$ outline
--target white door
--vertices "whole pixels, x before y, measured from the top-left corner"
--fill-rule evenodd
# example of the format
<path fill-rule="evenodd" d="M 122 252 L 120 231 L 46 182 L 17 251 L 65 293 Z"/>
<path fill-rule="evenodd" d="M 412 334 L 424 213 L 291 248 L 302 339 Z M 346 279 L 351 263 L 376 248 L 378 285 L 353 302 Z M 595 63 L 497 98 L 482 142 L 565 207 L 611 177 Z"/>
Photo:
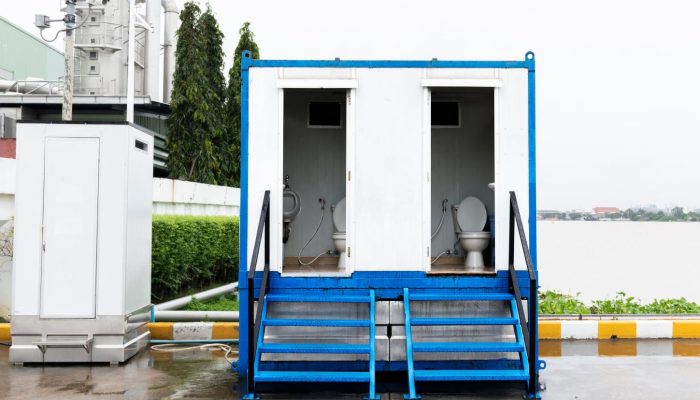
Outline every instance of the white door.
<path fill-rule="evenodd" d="M 45 143 L 44 168 L 44 201 L 42 247 L 41 318 L 95 318 L 96 257 L 98 194 L 99 138 L 46 138 Z"/>

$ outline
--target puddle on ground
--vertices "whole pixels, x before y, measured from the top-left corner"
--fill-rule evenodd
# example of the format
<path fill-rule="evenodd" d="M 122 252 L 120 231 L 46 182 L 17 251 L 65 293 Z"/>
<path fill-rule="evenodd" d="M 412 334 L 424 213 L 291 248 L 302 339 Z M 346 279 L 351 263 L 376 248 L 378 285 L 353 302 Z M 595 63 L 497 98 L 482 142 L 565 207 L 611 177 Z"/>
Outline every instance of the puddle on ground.
<path fill-rule="evenodd" d="M 592 356 L 605 357 L 663 356 L 694 357 L 700 357 L 700 339 L 621 339 L 599 340 L 570 340 L 543 340 L 539 341 L 540 357 Z"/>

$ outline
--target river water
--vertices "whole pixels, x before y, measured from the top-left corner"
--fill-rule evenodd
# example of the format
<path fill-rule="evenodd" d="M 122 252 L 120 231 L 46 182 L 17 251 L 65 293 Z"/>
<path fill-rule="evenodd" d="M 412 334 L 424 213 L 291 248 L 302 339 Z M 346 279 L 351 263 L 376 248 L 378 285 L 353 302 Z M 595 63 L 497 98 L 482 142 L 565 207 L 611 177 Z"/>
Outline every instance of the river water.
<path fill-rule="evenodd" d="M 574 294 L 580 292 L 581 299 L 587 301 L 614 296 L 616 292 L 622 291 L 646 302 L 658 298 L 671 298 L 682 297 L 700 303 L 700 222 L 642 222 L 620 221 L 538 221 L 538 266 L 540 273 L 540 284 L 543 290 L 552 289 Z"/>

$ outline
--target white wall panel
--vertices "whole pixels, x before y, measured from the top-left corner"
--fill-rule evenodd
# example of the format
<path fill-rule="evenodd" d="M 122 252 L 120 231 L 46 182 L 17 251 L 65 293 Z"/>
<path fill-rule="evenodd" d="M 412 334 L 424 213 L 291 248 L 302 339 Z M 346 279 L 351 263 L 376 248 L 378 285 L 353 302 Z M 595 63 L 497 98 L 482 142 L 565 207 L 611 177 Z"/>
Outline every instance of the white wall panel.
<path fill-rule="evenodd" d="M 277 88 L 278 70 L 274 68 L 251 68 L 249 74 L 249 119 L 248 208 L 248 263 L 253 252 L 254 242 L 265 190 L 271 190 L 271 225 L 270 240 L 275 245 L 271 246 L 271 269 L 279 271 L 282 265 L 282 222 L 281 218 L 282 210 L 281 194 L 283 189 L 283 183 L 280 176 L 282 165 L 280 135 L 281 128 L 279 119 L 281 104 L 280 89 Z M 258 268 L 262 268 L 264 243 L 263 239 L 260 256 L 258 262 Z"/>
<path fill-rule="evenodd" d="M 496 216 L 495 220 L 496 244 L 496 269 L 508 269 L 508 241 L 509 191 L 515 191 L 523 220 L 526 236 L 529 236 L 528 221 L 529 204 L 528 187 L 528 136 L 527 71 L 522 69 L 504 69 L 498 71 L 504 86 L 495 89 L 496 115 L 496 183 L 495 192 Z M 516 238 L 515 259 L 515 266 L 521 268 L 525 266 L 523 254 L 518 240 Z"/>
<path fill-rule="evenodd" d="M 423 89 L 420 82 L 424 71 L 417 69 L 361 69 L 356 72 L 359 83 L 357 91 L 356 108 L 355 170 L 353 178 L 355 182 L 355 238 L 351 256 L 356 258 L 356 270 L 422 270 L 422 258 L 426 251 L 422 241 L 423 171 L 422 159 L 423 127 Z"/>

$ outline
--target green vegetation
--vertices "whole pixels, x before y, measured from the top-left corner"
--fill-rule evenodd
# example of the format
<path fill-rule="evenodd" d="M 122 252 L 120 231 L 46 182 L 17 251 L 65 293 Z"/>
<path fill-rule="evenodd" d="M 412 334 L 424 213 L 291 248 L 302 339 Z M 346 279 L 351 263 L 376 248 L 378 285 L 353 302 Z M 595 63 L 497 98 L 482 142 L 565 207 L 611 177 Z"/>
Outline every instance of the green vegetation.
<path fill-rule="evenodd" d="M 243 50 L 251 50 L 253 58 L 259 58 L 259 50 L 247 21 L 240 29 L 240 39 L 234 55 L 234 63 L 229 72 L 229 80 L 227 84 L 224 75 L 223 35 L 209 3 L 203 13 L 196 1 L 188 1 L 180 14 L 181 25 L 177 33 L 176 62 L 171 100 L 171 114 L 168 120 L 168 169 L 171 178 L 219 185 L 240 186 L 240 117 L 241 59 Z"/>
<path fill-rule="evenodd" d="M 622 212 L 622 217 L 632 221 L 691 221 L 693 222 L 700 221 L 700 212 L 694 211 L 686 212 L 680 207 L 674 207 L 667 212 L 659 211 L 654 212 L 652 211 L 647 211 L 640 209 L 629 209 Z"/>
<path fill-rule="evenodd" d="M 222 184 L 238 187 L 240 183 L 240 130 L 241 86 L 242 82 L 241 77 L 241 64 L 242 54 L 244 50 L 250 50 L 252 59 L 259 59 L 260 55 L 259 48 L 254 39 L 254 35 L 250 28 L 250 22 L 245 22 L 239 31 L 240 35 L 239 41 L 234 53 L 234 62 L 229 71 L 229 77 L 227 91 L 227 100 L 225 108 L 226 124 L 226 129 L 222 146 L 222 158 L 221 162 L 223 179 Z"/>
<path fill-rule="evenodd" d="M 577 298 L 579 294 L 573 295 L 565 294 L 555 291 L 544 291 L 539 294 L 539 311 L 543 314 L 693 314 L 700 313 L 700 305 L 682 298 L 676 299 L 656 299 L 648 304 L 643 304 L 637 299 L 622 292 L 618 292 L 614 299 L 594 300 L 591 306 L 586 305 Z"/>
<path fill-rule="evenodd" d="M 152 296 L 154 303 L 175 297 L 185 291 L 196 291 L 220 282 L 232 282 L 237 280 L 238 262 L 238 217 L 186 216 L 157 216 L 153 216 L 152 258 Z"/>
<path fill-rule="evenodd" d="M 205 300 L 205 301 L 194 299 L 185 306 L 184 310 L 197 311 L 233 311 L 239 309 L 239 303 L 237 299 L 232 296 L 223 296 L 218 298 Z"/>
<path fill-rule="evenodd" d="M 215 184 L 218 167 L 214 145 L 214 141 L 221 128 L 221 109 L 216 106 L 222 102 L 209 81 L 211 75 L 208 71 L 216 66 L 207 65 L 209 58 L 205 53 L 210 50 L 210 40 L 204 40 L 202 27 L 200 6 L 189 0 L 180 13 L 181 24 L 177 32 L 176 63 L 173 79 L 173 88 L 171 98 L 171 114 L 168 119 L 168 168 L 171 178 Z"/>
<path fill-rule="evenodd" d="M 561 293 L 554 291 L 546 291 L 539 294 L 539 312 L 543 314 L 590 314 L 589 308 L 575 296 Z"/>

